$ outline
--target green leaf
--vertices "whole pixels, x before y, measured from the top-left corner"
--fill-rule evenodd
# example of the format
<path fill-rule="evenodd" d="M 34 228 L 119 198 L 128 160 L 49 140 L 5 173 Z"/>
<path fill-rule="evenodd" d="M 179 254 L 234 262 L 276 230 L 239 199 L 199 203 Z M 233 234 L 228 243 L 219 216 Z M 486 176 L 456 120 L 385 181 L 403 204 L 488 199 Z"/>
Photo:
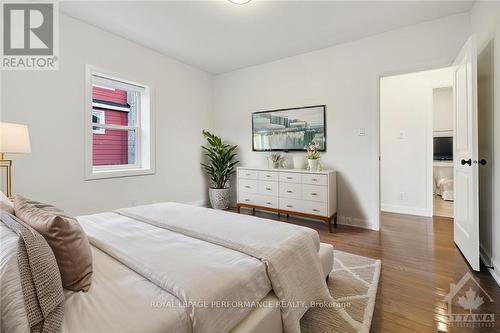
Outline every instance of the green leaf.
<path fill-rule="evenodd" d="M 208 163 L 201 163 L 201 166 L 210 178 L 211 184 L 217 188 L 225 188 L 232 175 L 236 172 L 235 168 L 239 161 L 235 160 L 237 154 L 236 150 L 238 146 L 226 143 L 219 137 L 203 129 L 202 133 L 207 142 L 207 146 L 202 146 L 203 152 L 206 157 Z"/>

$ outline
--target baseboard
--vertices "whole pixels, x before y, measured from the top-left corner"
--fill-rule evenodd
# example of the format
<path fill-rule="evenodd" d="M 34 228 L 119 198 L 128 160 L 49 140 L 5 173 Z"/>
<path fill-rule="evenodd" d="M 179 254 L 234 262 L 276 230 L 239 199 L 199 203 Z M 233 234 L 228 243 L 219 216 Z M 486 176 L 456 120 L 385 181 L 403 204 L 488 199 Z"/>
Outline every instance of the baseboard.
<path fill-rule="evenodd" d="M 480 258 L 483 262 L 485 266 L 489 266 L 494 268 L 487 268 L 487 269 L 498 285 L 500 286 L 500 265 L 497 263 L 495 261 L 492 257 L 490 253 L 486 250 L 482 244 L 480 244 Z"/>
<path fill-rule="evenodd" d="M 202 199 L 202 200 L 193 201 L 191 202 L 187 202 L 186 204 L 195 206 L 204 207 L 208 207 L 208 202 L 206 200 Z"/>
<path fill-rule="evenodd" d="M 427 217 L 432 217 L 433 215 L 432 211 L 430 209 L 424 208 L 418 208 L 407 206 L 394 205 L 382 204 L 381 207 L 381 211 L 386 212 L 401 214 L 409 215 L 413 215 Z"/>
<path fill-rule="evenodd" d="M 492 263 L 492 258 L 491 253 L 482 245 L 484 244 L 480 244 L 480 258 L 486 266 L 493 266 Z"/>
<path fill-rule="evenodd" d="M 338 215 L 337 219 L 337 223 L 339 224 L 352 226 L 373 230 L 378 231 L 378 227 L 377 229 L 368 219 L 355 218 L 348 216 L 342 215 Z"/>

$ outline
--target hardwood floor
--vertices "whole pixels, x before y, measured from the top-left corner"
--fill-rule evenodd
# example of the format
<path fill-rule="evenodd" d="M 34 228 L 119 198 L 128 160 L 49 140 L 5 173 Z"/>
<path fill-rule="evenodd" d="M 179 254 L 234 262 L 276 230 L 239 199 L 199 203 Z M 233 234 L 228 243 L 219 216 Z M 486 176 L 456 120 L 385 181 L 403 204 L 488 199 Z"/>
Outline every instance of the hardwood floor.
<path fill-rule="evenodd" d="M 381 232 L 340 225 L 334 228 L 334 233 L 329 233 L 324 223 L 282 216 L 280 220 L 317 229 L 322 242 L 331 243 L 338 250 L 382 260 L 382 268 L 371 332 L 420 332 L 500 332 L 500 288 L 488 272 L 484 268 L 478 273 L 472 271 L 453 242 L 453 219 L 438 217 L 428 218 L 386 213 L 381 214 Z M 447 304 L 443 299 L 449 292 L 451 283 L 457 284 L 467 272 L 471 272 L 482 288 L 495 302 L 491 302 L 482 294 L 484 302 L 479 309 L 481 313 L 495 313 L 496 325 L 491 328 L 461 328 L 452 326 L 447 317 Z M 456 297 L 463 296 L 470 286 L 473 290 L 480 290 L 470 280 L 463 291 L 459 292 Z M 277 219 L 276 215 L 257 211 L 256 216 Z M 457 299 L 454 299 L 453 313 L 458 313 L 457 306 Z M 251 210 L 242 210 L 242 213 L 251 214 Z"/>
<path fill-rule="evenodd" d="M 433 215 L 436 216 L 453 218 L 454 210 L 454 202 L 452 201 L 446 201 L 442 199 L 441 198 L 441 197 L 437 195 L 433 195 Z"/>

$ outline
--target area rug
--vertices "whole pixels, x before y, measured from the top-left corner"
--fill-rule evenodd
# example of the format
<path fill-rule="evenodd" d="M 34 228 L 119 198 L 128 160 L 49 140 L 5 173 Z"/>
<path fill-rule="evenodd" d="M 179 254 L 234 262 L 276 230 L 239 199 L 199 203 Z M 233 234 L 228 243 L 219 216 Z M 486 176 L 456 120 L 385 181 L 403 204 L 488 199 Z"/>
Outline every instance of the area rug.
<path fill-rule="evenodd" d="M 301 331 L 304 333 L 328 333 L 337 332 L 341 333 L 364 332 L 369 332 L 372 319 L 380 273 L 381 265 L 381 261 L 365 257 L 355 255 L 335 250 L 334 255 L 334 265 L 327 284 L 335 303 L 328 308 L 320 307 L 311 308 L 304 316 L 301 320 Z"/>

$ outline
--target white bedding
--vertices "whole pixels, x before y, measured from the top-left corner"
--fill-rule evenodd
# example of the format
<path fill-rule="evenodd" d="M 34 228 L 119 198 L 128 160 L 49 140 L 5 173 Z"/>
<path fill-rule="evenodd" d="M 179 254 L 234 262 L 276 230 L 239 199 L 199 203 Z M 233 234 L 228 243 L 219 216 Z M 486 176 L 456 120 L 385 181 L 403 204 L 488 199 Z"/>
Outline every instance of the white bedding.
<path fill-rule="evenodd" d="M 151 225 L 222 246 L 258 259 L 266 265 L 268 278 L 271 282 L 273 290 L 282 304 L 281 310 L 284 332 L 289 333 L 300 332 L 300 319 L 307 310 L 316 303 L 329 302 L 333 300 L 327 288 L 318 254 L 320 245 L 318 233 L 312 229 L 280 222 L 271 222 L 265 219 L 176 203 L 159 203 L 155 204 L 133 207 L 119 210 L 118 213 L 127 217 L 132 221 L 142 221 Z M 231 310 L 223 313 L 226 317 L 231 315 Z M 229 296 L 232 289 L 227 289 Z"/>
<path fill-rule="evenodd" d="M 258 302 L 268 294 L 271 289 L 264 264 L 258 260 L 239 252 L 163 229 L 113 213 L 104 213 L 77 218 L 87 234 L 91 243 L 173 295 L 183 304 L 195 304 L 186 310 L 193 324 L 193 332 L 228 332 L 251 311 L 251 307 L 229 307 L 217 304 L 212 305 L 214 301 L 247 301 Z"/>
<path fill-rule="evenodd" d="M 175 301 L 175 297 L 168 293 L 98 249 L 92 246 L 93 264 L 94 271 L 91 288 L 87 293 L 65 290 L 66 303 L 62 328 L 62 332 L 69 333 L 159 332 L 171 332 L 190 333 L 190 320 L 182 309 L 151 307 L 151 301 L 159 299 Z M 4 224 L 0 223 L 0 306 L 1 310 L 0 325 L 0 332 L 17 333 L 25 333 L 30 331 L 20 281 L 19 267 L 17 261 L 17 254 L 18 236 Z"/>
<path fill-rule="evenodd" d="M 250 245 L 240 251 L 201 240 L 114 213 L 104 213 L 78 218 L 92 242 L 94 273 L 92 285 L 88 293 L 64 291 L 66 300 L 62 332 L 177 332 L 181 333 L 200 332 L 228 332 L 244 319 L 252 309 L 248 307 L 196 308 L 175 307 L 179 300 L 199 301 L 242 300 L 256 302 L 269 297 L 271 286 L 269 278 L 269 263 L 243 252 L 248 251 L 259 252 Z M 2 320 L 0 327 L 2 332 L 26 332 L 27 321 L 21 287 L 16 281 L 19 277 L 16 255 L 17 236 L 4 226 L 0 225 L 1 238 L 0 257 L 0 295 L 2 299 Z M 293 274 L 293 269 L 304 268 L 304 264 L 295 265 L 296 256 L 302 250 L 291 251 L 280 242 L 291 236 L 290 244 L 297 240 L 295 232 L 305 231 L 305 238 L 311 241 L 313 268 L 323 271 L 317 255 L 317 233 L 309 229 L 263 220 L 253 220 L 259 227 L 247 226 L 248 219 L 240 215 L 223 213 L 227 221 L 214 221 L 224 223 L 236 220 L 242 234 L 247 236 L 249 243 L 261 244 L 262 239 L 256 240 L 260 227 L 267 242 L 276 237 L 276 242 L 262 247 L 269 247 L 290 259 L 284 263 Z M 172 220 L 182 222 L 183 212 L 206 215 L 211 212 L 173 204 Z M 261 316 L 273 316 L 271 323 L 276 323 L 276 308 L 260 311 Z M 228 227 L 229 240 L 234 240 L 233 232 L 237 232 L 237 228 Z M 325 262 L 332 263 L 330 250 Z M 307 289 L 302 283 L 297 287 Z M 265 231 L 270 232 L 274 235 L 266 235 Z M 323 279 L 321 272 L 318 279 Z"/>
<path fill-rule="evenodd" d="M 0 322 L 0 332 L 16 333 L 20 332 L 24 333 L 29 331 L 29 326 L 28 319 L 25 308 L 24 298 L 21 287 L 19 267 L 17 257 L 18 235 L 0 221 L 0 309 L 1 313 Z"/>
<path fill-rule="evenodd" d="M 176 298 L 98 249 L 92 246 L 94 272 L 91 287 L 87 293 L 65 290 L 65 313 L 62 328 L 62 333 L 109 333 L 128 332 L 132 333 L 143 332 L 167 332 L 190 333 L 190 321 L 183 309 L 152 307 L 152 300 L 162 299 L 166 301 L 174 302 Z"/>

